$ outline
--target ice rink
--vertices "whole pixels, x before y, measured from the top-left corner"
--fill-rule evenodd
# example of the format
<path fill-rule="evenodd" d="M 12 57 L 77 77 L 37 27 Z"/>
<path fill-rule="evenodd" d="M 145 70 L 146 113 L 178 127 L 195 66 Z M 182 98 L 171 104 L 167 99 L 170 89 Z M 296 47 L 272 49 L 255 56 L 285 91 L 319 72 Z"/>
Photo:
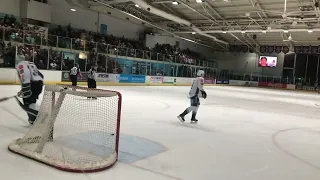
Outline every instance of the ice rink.
<path fill-rule="evenodd" d="M 111 168 L 103 172 L 87 174 L 78 174 L 63 172 L 20 156 L 10 153 L 7 149 L 8 144 L 13 140 L 23 136 L 29 129 L 26 113 L 12 100 L 0 104 L 0 134 L 1 138 L 0 149 L 0 168 L 2 180 L 100 180 L 104 179 L 117 180 L 320 180 L 320 95 L 316 94 L 288 91 L 254 88 L 219 86 L 205 87 L 208 95 L 207 99 L 201 99 L 201 105 L 198 112 L 199 124 L 189 124 L 191 114 L 188 115 L 184 124 L 177 120 L 176 116 L 189 106 L 188 92 L 191 87 L 167 87 L 99 87 L 99 88 L 115 90 L 121 92 L 123 96 L 119 161 Z M 10 96 L 15 94 L 20 90 L 20 86 L 0 86 L 0 97 Z"/>

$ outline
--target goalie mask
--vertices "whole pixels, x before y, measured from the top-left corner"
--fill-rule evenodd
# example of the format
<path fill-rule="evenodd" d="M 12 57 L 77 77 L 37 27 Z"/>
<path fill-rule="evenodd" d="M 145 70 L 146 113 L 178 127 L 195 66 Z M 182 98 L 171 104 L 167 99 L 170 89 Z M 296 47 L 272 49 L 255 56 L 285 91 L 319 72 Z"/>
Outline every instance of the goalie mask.
<path fill-rule="evenodd" d="M 197 75 L 199 77 L 204 77 L 205 72 L 202 70 L 198 70 Z"/>

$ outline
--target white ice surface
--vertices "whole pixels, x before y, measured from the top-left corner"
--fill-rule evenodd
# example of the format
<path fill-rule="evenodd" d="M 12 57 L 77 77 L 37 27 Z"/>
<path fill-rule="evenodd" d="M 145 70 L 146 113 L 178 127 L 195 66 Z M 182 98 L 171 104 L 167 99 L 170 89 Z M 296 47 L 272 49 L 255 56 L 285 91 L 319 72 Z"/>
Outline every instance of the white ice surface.
<path fill-rule="evenodd" d="M 12 140 L 24 135 L 28 129 L 27 116 L 16 103 L 14 99 L 0 104 L 0 164 L 1 180 L 100 180 L 104 179 L 121 180 L 260 180 L 320 180 L 320 105 L 320 95 L 316 94 L 299 93 L 290 91 L 267 90 L 263 89 L 219 86 L 220 87 L 205 87 L 208 95 L 206 100 L 202 100 L 198 114 L 199 124 L 192 125 L 187 122 L 183 124 L 175 117 L 189 105 L 187 95 L 190 87 L 99 87 L 120 91 L 123 95 L 123 106 L 121 128 L 122 133 L 140 137 L 144 137 L 163 145 L 168 149 L 166 152 L 129 164 L 118 163 L 110 169 L 99 173 L 87 174 L 78 174 L 62 172 L 47 166 L 11 153 L 7 150 L 7 146 Z M 13 95 L 19 90 L 19 86 L 0 86 L 0 97 Z M 190 115 L 186 118 L 190 120 Z"/>

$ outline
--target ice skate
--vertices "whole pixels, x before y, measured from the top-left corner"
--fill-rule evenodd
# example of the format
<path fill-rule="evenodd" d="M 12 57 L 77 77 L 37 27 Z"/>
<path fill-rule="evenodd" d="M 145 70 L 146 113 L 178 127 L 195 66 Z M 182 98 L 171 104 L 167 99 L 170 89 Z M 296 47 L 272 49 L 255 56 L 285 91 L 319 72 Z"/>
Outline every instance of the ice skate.
<path fill-rule="evenodd" d="M 176 117 L 182 122 L 185 122 L 185 120 L 183 116 L 180 115 Z"/>
<path fill-rule="evenodd" d="M 194 124 L 198 122 L 198 120 L 196 119 L 191 119 L 191 122 L 189 123 Z"/>

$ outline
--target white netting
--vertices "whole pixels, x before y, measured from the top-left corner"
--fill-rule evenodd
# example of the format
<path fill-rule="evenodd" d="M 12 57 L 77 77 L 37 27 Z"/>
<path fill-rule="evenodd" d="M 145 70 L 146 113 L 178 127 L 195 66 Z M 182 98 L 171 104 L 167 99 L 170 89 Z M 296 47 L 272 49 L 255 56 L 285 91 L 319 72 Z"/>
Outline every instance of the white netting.
<path fill-rule="evenodd" d="M 63 170 L 79 172 L 85 172 L 102 170 L 114 164 L 117 160 L 118 148 L 121 105 L 121 95 L 117 92 L 102 90 L 82 88 L 73 89 L 69 86 L 49 85 L 45 88 L 43 99 L 38 116 L 33 126 L 24 137 L 16 140 L 9 145 L 9 150 Z M 97 99 L 87 99 L 87 97 L 97 97 Z"/>

